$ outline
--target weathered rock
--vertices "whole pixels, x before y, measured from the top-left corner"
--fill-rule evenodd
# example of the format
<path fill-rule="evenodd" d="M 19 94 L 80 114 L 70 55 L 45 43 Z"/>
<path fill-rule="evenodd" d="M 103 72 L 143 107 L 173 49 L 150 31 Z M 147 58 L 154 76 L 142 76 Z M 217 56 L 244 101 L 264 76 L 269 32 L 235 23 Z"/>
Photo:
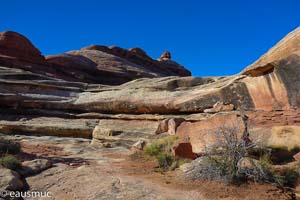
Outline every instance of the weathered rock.
<path fill-rule="evenodd" d="M 238 162 L 237 166 L 238 170 L 240 173 L 244 171 L 249 171 L 256 170 L 256 169 L 258 165 L 258 161 L 254 159 L 246 157 L 242 158 L 238 161 Z"/>
<path fill-rule="evenodd" d="M 203 111 L 206 113 L 215 113 L 219 112 L 230 111 L 234 110 L 234 105 L 230 104 L 228 105 L 224 105 L 223 102 L 218 102 L 214 104 L 213 107 L 214 108 L 206 109 Z"/>
<path fill-rule="evenodd" d="M 177 134 L 176 133 L 177 127 L 185 120 L 182 118 L 171 118 L 170 120 L 169 118 L 168 125 L 168 134 L 173 135 Z"/>
<path fill-rule="evenodd" d="M 98 83 L 112 85 L 118 85 L 129 81 L 135 79 L 145 77 L 154 77 L 158 74 L 153 73 L 142 66 L 137 65 L 117 56 L 97 50 L 91 50 L 83 49 L 85 50 L 72 51 L 65 54 L 49 56 L 46 57 L 47 62 L 60 66 L 61 70 L 78 80 L 82 82 L 94 83 Z"/>
<path fill-rule="evenodd" d="M 158 134 L 164 133 L 168 131 L 168 125 L 169 119 L 164 119 L 160 121 L 157 129 L 155 133 Z"/>
<path fill-rule="evenodd" d="M 300 50 L 300 28 L 298 27 L 293 31 L 288 34 L 266 53 L 262 56 L 259 59 L 242 71 L 242 75 L 243 74 L 250 76 L 260 76 L 269 73 L 273 71 L 276 65 L 272 63 L 275 61 L 281 60 L 289 56 L 295 52 Z"/>
<path fill-rule="evenodd" d="M 164 51 L 160 57 L 161 60 L 170 60 L 171 58 L 171 53 L 169 51 L 165 51 L 165 53 Z"/>
<path fill-rule="evenodd" d="M 146 141 L 142 139 L 138 140 L 137 142 L 132 145 L 132 149 L 135 150 L 143 150 L 146 145 Z"/>
<path fill-rule="evenodd" d="M 185 119 L 183 118 L 169 118 L 165 119 L 161 121 L 160 122 L 156 131 L 156 135 L 157 134 L 168 132 L 168 134 L 173 135 L 175 135 L 177 128 Z"/>
<path fill-rule="evenodd" d="M 129 122 L 125 120 L 100 120 L 99 124 L 95 128 L 93 132 L 93 140 L 99 140 L 105 142 L 110 142 L 117 143 L 120 145 L 125 146 L 130 148 L 133 144 L 137 142 L 142 138 L 145 140 L 155 137 L 155 132 L 158 126 L 158 122 L 156 121 L 136 120 L 132 120 Z"/>
<path fill-rule="evenodd" d="M 118 47 L 108 47 L 97 45 L 92 45 L 94 46 L 86 47 L 77 51 L 72 51 L 64 54 L 49 56 L 46 57 L 47 62 L 55 65 L 60 66 L 60 70 L 67 74 L 75 80 L 79 80 L 83 82 L 107 84 L 110 85 L 117 85 L 136 79 L 146 77 L 182 76 L 190 76 L 191 73 L 178 64 L 173 63 L 161 63 L 152 59 L 140 48 L 133 48 L 128 50 Z"/>
<path fill-rule="evenodd" d="M 193 163 L 186 163 L 182 164 L 179 168 L 183 173 L 185 173 L 191 170 L 192 168 L 193 170 Z"/>
<path fill-rule="evenodd" d="M 192 147 L 193 146 L 189 143 L 182 143 L 184 142 L 180 143 L 175 147 L 174 148 L 174 152 L 175 156 L 184 158 L 193 159 L 197 158 L 197 155 L 193 152 Z"/>
<path fill-rule="evenodd" d="M 300 161 L 300 152 L 298 152 L 298 153 L 293 156 L 293 157 L 296 161 Z"/>
<path fill-rule="evenodd" d="M 36 160 L 26 161 L 22 162 L 22 165 L 21 174 L 26 177 L 28 176 L 37 174 L 43 171 L 52 167 L 52 162 L 50 160 L 44 159 L 34 159 Z"/>
<path fill-rule="evenodd" d="M 231 129 L 237 131 L 237 135 L 241 137 L 244 129 L 244 125 L 241 119 L 235 114 L 219 114 L 205 120 L 194 122 L 183 122 L 178 128 L 176 133 L 179 137 L 179 140 L 183 143 L 190 143 L 192 146 L 192 152 L 198 154 L 203 154 L 207 153 L 207 149 L 215 143 L 218 131 L 222 128 L 225 129 Z"/>
<path fill-rule="evenodd" d="M 300 199 L 300 183 L 295 189 L 295 195 L 296 199 Z"/>
<path fill-rule="evenodd" d="M 24 186 L 24 185 L 20 178 L 20 175 L 16 172 L 12 170 L 0 167 L 0 191 L 7 190 L 15 191 L 16 190 L 22 190 Z"/>
<path fill-rule="evenodd" d="M 300 126 L 274 126 L 272 129 L 271 133 L 272 133 L 267 143 L 270 146 L 285 146 L 289 148 L 287 149 L 299 148 L 300 146 L 300 138 L 299 136 Z"/>
<path fill-rule="evenodd" d="M 192 74 L 183 67 L 178 64 L 170 63 L 168 64 L 159 62 L 150 58 L 141 48 L 133 48 L 128 50 L 117 47 L 108 47 L 97 45 L 84 48 L 78 51 L 73 51 L 63 54 L 44 57 L 38 49 L 25 37 L 18 33 L 10 31 L 6 31 L 4 32 L 0 32 L 0 65 L 8 66 L 26 70 L 36 73 L 45 75 L 53 78 L 57 78 L 69 81 L 78 81 L 90 83 L 99 83 L 113 85 L 118 85 L 138 78 L 147 77 L 180 76 L 189 76 Z"/>
<path fill-rule="evenodd" d="M 11 31 L 6 31 L 4 32 L 0 32 L 0 55 L 17 58 L 18 59 L 31 62 L 40 62 L 44 61 L 44 57 L 42 56 L 40 51 L 36 48 L 33 45 L 29 40 L 22 35 L 18 33 Z"/>
<path fill-rule="evenodd" d="M 268 53 L 247 72 L 241 74 L 225 77 L 177 77 L 189 75 L 188 71 L 171 60 L 166 53 L 164 60 L 153 60 L 142 50 L 136 47 L 128 50 L 117 47 L 108 47 L 95 45 L 60 55 L 47 57 L 47 61 L 25 60 L 3 54 L 0 58 L 0 64 L 4 65 L 0 70 L 0 131 L 9 134 L 41 134 L 65 136 L 91 137 L 94 129 L 94 139 L 112 144 L 120 141 L 129 146 L 136 142 L 138 138 L 148 139 L 155 136 L 151 134 L 168 132 L 179 136 L 182 143 L 191 143 L 193 153 L 201 153 L 203 149 L 203 140 L 208 144 L 215 139 L 206 134 L 210 132 L 209 128 L 214 127 L 227 122 L 240 124 L 240 120 L 236 118 L 237 110 L 243 109 L 249 116 L 251 137 L 263 136 L 265 144 L 285 144 L 291 148 L 294 144 L 279 135 L 295 138 L 292 140 L 298 143 L 298 137 L 295 132 L 300 123 L 299 117 L 300 97 L 300 49 L 298 44 L 299 30 L 297 29 L 278 44 L 284 48 L 282 57 L 276 47 Z M 170 118 L 182 118 L 186 121 L 178 123 Z M 39 57 L 39 52 L 31 50 L 32 57 Z M 124 84 L 115 86 L 111 86 L 91 83 Z M 28 49 L 33 47 L 27 43 L 23 42 Z M 268 66 L 265 68 L 261 71 L 259 66 Z M 101 119 L 99 126 L 95 127 L 99 123 L 97 119 Z M 4 45 L 8 48 L 15 45 Z M 163 120 L 158 127 L 159 120 Z"/>
<path fill-rule="evenodd" d="M 37 108 L 52 110 L 60 110 L 65 109 L 80 112 L 130 113 L 142 114 L 149 113 L 171 114 L 176 113 L 197 113 L 213 107 L 217 102 L 221 102 L 225 105 L 230 105 L 226 110 L 232 109 L 231 103 L 237 109 L 242 108 L 246 110 L 286 110 L 300 107 L 299 88 L 300 81 L 298 79 L 300 60 L 296 46 L 292 52 L 285 57 L 273 62 L 274 68 L 272 72 L 255 77 L 250 77 L 239 75 L 228 77 L 213 77 L 205 78 L 183 77 L 173 77 L 149 79 L 141 79 L 129 82 L 120 86 L 112 87 L 100 85 L 91 85 L 79 86 L 66 81 L 58 81 L 44 75 L 34 74 L 37 79 L 26 81 L 23 76 L 23 81 L 16 81 L 6 77 L 9 81 L 1 81 L 5 88 L 1 90 L 2 105 L 6 107 Z M 112 78 L 116 81 L 130 81 L 133 73 L 135 78 L 174 75 L 174 73 L 166 71 L 159 75 L 160 72 L 153 71 L 151 67 L 133 62 L 127 55 L 131 51 L 112 50 L 117 48 L 107 48 L 101 47 L 99 51 L 96 47 L 70 52 L 57 57 L 48 57 L 48 62 L 52 61 L 53 66 L 59 65 L 72 66 L 72 69 L 59 68 L 72 75 L 72 80 L 86 81 L 85 76 L 91 78 L 89 82 L 98 81 L 92 79 L 98 70 L 105 78 L 100 79 L 106 82 Z M 35 88 L 33 94 L 18 87 L 20 84 Z M 142 51 L 135 49 L 131 53 L 145 59 L 147 58 Z M 83 69 L 89 74 L 81 73 Z M 72 88 L 64 86 L 73 84 Z M 71 70 L 79 70 L 75 74 Z M 120 53 L 105 53 L 111 51 Z M 101 66 L 106 66 L 104 72 Z M 44 68 L 51 69 L 48 65 Z M 51 104 L 47 100 L 51 98 Z M 46 85 L 43 79 L 47 80 Z M 164 63 L 158 61 L 153 62 Z"/>
<path fill-rule="evenodd" d="M 214 106 L 216 102 L 221 101 L 228 105 L 232 104 L 237 110 L 241 107 L 245 110 L 262 110 L 266 111 L 277 110 L 286 110 L 299 107 L 298 86 L 299 82 L 296 77 L 287 77 L 286 73 L 291 74 L 299 74 L 297 65 L 300 65 L 300 57 L 292 57 L 293 63 L 289 63 L 284 61 L 275 69 L 273 73 L 259 77 L 248 77 L 242 76 L 206 78 L 184 77 L 172 77 L 148 79 L 141 79 L 129 82 L 120 86 L 86 86 L 87 90 L 82 86 L 77 86 L 67 87 L 55 85 L 51 80 L 41 85 L 41 81 L 33 80 L 29 82 L 23 81 L 3 81 L 2 84 L 6 87 L 1 88 L 2 98 L 1 105 L 6 107 L 37 108 L 51 110 L 61 110 L 65 109 L 80 112 L 92 112 L 142 114 L 147 113 L 172 114 L 177 113 L 198 113 Z M 29 88 L 35 88 L 34 93 L 29 93 Z M 72 84 L 67 82 L 60 82 L 62 84 Z M 27 87 L 18 87 L 21 84 Z M 289 80 L 293 78 L 293 83 Z"/>
<path fill-rule="evenodd" d="M 24 134 L 45 135 L 53 135 L 66 137 L 68 136 L 88 138 L 92 138 L 92 132 L 98 121 L 99 120 L 93 120 L 75 119 L 71 120 L 58 118 L 37 117 L 39 118 L 34 118 L 27 120 L 18 121 L 17 119 L 13 120 L 0 120 L 0 129 L 2 133 L 11 134 Z"/>

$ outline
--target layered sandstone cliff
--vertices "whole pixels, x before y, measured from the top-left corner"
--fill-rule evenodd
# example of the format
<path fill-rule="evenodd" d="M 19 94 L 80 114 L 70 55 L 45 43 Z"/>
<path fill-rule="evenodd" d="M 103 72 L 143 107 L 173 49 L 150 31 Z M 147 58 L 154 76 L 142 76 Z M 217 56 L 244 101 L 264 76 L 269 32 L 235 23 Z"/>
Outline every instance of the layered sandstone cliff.
<path fill-rule="evenodd" d="M 226 77 L 190 77 L 190 72 L 171 60 L 168 56 L 158 60 L 153 60 L 143 50 L 136 48 L 127 50 L 116 47 L 92 46 L 60 55 L 43 57 L 27 40 L 15 33 L 5 33 L 0 37 L 0 41 L 6 41 L 7 37 L 17 42 L 1 42 L 0 71 L 0 105 L 1 109 L 0 132 L 11 134 L 35 134 L 72 136 L 93 138 L 101 142 L 109 142 L 115 145 L 122 143 L 129 145 L 141 138 L 150 140 L 160 133 L 166 132 L 179 135 L 182 143 L 191 143 L 193 153 L 200 154 L 203 150 L 203 143 L 211 141 L 208 134 L 211 128 L 230 121 L 241 125 L 239 111 L 243 109 L 249 117 L 251 124 L 250 131 L 253 137 L 263 136 L 265 145 L 277 144 L 291 147 L 300 143 L 298 132 L 300 125 L 299 114 L 300 100 L 300 48 L 299 44 L 300 32 L 298 28 L 284 38 L 274 47 L 259 59 L 239 74 Z M 288 138 L 293 138 L 293 142 L 287 142 Z M 19 50 L 12 53 L 11 49 Z M 24 55 L 18 51 L 25 51 Z M 35 56 L 25 56 L 29 54 Z M 15 39 L 12 35 L 16 34 Z"/>

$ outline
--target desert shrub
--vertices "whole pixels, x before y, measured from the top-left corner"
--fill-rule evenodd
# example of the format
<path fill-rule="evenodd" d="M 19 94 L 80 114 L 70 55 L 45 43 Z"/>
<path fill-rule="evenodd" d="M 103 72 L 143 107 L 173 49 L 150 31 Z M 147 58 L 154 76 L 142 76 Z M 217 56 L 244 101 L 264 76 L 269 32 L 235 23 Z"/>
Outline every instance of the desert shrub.
<path fill-rule="evenodd" d="M 171 165 L 172 167 L 173 163 L 177 163 L 173 161 L 175 161 L 175 160 L 174 156 L 171 154 L 162 152 L 160 153 L 159 153 L 156 157 L 160 168 L 166 170 L 168 170 Z"/>
<path fill-rule="evenodd" d="M 145 147 L 145 153 L 151 156 L 155 156 L 158 155 L 161 150 L 160 145 L 158 143 L 155 143 L 151 144 Z"/>
<path fill-rule="evenodd" d="M 248 133 L 241 134 L 241 128 L 238 124 L 232 123 L 234 124 L 225 124 L 221 126 L 217 126 L 208 133 L 214 138 L 214 142 L 205 147 L 206 152 L 206 156 L 205 163 L 215 171 L 208 170 L 212 174 L 207 177 L 223 177 L 225 181 L 235 182 L 239 182 L 240 176 L 238 172 L 238 163 L 242 158 L 246 157 L 249 150 L 255 146 L 255 143 L 251 143 L 245 138 Z"/>
<path fill-rule="evenodd" d="M 13 170 L 17 170 L 21 168 L 21 164 L 19 160 L 17 160 L 14 156 L 10 155 L 5 155 L 4 157 L 0 158 L 0 165 L 6 168 Z"/>
<path fill-rule="evenodd" d="M 172 149 L 178 138 L 176 137 L 178 136 L 168 136 L 161 138 L 155 141 L 154 141 L 150 144 L 145 147 L 145 153 L 151 156 L 156 156 L 161 152 L 171 153 L 172 151 Z"/>
<path fill-rule="evenodd" d="M 177 168 L 181 165 L 189 161 L 190 160 L 178 158 L 174 156 L 172 151 L 175 144 L 176 144 L 178 137 L 176 136 L 167 136 L 159 139 L 146 146 L 144 151 L 147 155 L 154 156 L 156 159 L 158 163 L 159 170 L 157 171 L 164 171 L 173 170 Z"/>
<path fill-rule="evenodd" d="M 285 178 L 281 176 L 277 173 L 275 171 L 273 168 L 272 164 L 273 164 L 269 154 L 264 154 L 257 160 L 253 160 L 255 159 L 251 160 L 256 162 L 253 162 L 254 169 L 253 170 L 243 174 L 243 176 L 249 176 L 253 179 L 250 180 L 257 181 L 271 183 L 273 184 L 274 183 L 277 185 L 283 185 L 284 179 Z"/>
<path fill-rule="evenodd" d="M 202 156 L 192 161 L 191 165 L 193 166 L 189 167 L 185 172 L 184 177 L 188 179 L 194 180 L 203 179 L 208 180 L 229 181 L 229 179 L 228 175 L 224 169 L 227 169 L 223 165 L 218 162 L 214 162 L 220 158 L 216 157 L 212 161 L 212 157 L 208 156 Z"/>
<path fill-rule="evenodd" d="M 16 142 L 2 138 L 0 136 L 0 155 L 3 154 L 7 154 L 5 153 L 12 154 L 16 154 L 20 152 L 21 148 L 20 144 Z"/>
<path fill-rule="evenodd" d="M 300 150 L 298 147 L 292 149 L 288 149 L 283 146 L 274 146 L 266 148 L 258 147 L 259 141 L 252 141 L 250 140 L 247 126 L 248 124 L 243 118 L 244 124 L 244 132 L 238 123 L 230 123 L 215 127 L 211 129 L 207 133 L 209 137 L 213 138 L 212 142 L 205 143 L 205 151 L 202 157 L 198 158 L 192 162 L 192 167 L 185 169 L 185 177 L 193 179 L 197 179 L 201 178 L 206 179 L 211 179 L 235 183 L 239 183 L 242 181 L 257 181 L 270 183 L 282 187 L 291 187 L 300 181 L 300 167 L 280 167 L 285 170 L 278 171 L 278 166 L 273 165 L 273 162 L 278 163 L 285 163 L 293 160 L 292 156 Z"/>

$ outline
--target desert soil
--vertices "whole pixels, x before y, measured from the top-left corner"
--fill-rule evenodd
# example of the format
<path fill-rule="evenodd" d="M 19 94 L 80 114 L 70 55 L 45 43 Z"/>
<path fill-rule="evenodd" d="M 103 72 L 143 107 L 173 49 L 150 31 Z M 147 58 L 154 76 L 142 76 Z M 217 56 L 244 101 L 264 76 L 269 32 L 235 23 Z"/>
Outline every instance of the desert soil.
<path fill-rule="evenodd" d="M 95 200 L 99 199 L 108 200 L 121 199 L 132 200 L 136 199 L 163 200 L 224 200 L 284 200 L 291 199 L 290 193 L 281 190 L 271 185 L 255 183 L 244 184 L 240 186 L 224 185 L 226 184 L 210 181 L 188 181 L 183 179 L 180 170 L 176 170 L 168 173 L 160 173 L 155 170 L 156 163 L 153 159 L 143 156 L 132 156 L 132 151 L 122 147 L 108 148 L 101 147 L 96 144 L 91 145 L 89 139 L 55 137 L 43 136 L 39 137 L 29 136 L 10 136 L 14 139 L 19 141 L 22 145 L 22 153 L 18 155 L 21 160 L 30 160 L 34 158 L 44 158 L 51 159 L 54 164 L 53 167 L 39 174 L 26 179 L 31 191 L 48 191 L 53 196 L 49 199 L 62 200 Z"/>

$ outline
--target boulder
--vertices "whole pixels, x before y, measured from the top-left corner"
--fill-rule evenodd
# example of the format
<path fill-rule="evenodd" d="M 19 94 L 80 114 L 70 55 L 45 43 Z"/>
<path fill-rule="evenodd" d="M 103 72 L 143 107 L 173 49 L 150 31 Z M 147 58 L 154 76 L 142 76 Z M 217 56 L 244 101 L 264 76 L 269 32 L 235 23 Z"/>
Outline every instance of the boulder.
<path fill-rule="evenodd" d="M 242 158 L 238 161 L 237 167 L 239 172 L 241 173 L 245 171 L 251 171 L 256 170 L 256 169 L 258 165 L 258 161 L 254 159 L 246 157 Z"/>
<path fill-rule="evenodd" d="M 44 58 L 41 54 L 41 53 L 27 38 L 20 34 L 16 32 L 10 31 L 6 31 L 4 32 L 0 32 L 0 55 L 12 57 L 22 60 L 23 60 L 31 62 L 40 62 L 44 60 Z"/>
<path fill-rule="evenodd" d="M 181 165 L 180 164 L 179 169 L 184 173 L 185 173 L 193 169 L 194 165 L 193 167 L 193 163 L 185 163 Z"/>
<path fill-rule="evenodd" d="M 93 132 L 93 140 L 104 142 L 111 142 L 115 144 L 124 146 L 130 148 L 135 144 L 138 143 L 137 146 L 141 145 L 143 144 L 138 142 L 142 140 L 147 140 L 155 137 L 155 132 L 158 126 L 158 121 L 136 120 L 129 120 L 131 121 L 123 120 L 114 120 L 102 119 L 99 123 L 95 128 Z"/>
<path fill-rule="evenodd" d="M 34 159 L 36 160 L 26 161 L 22 162 L 22 165 L 21 174 L 26 177 L 28 176 L 37 174 L 43 171 L 52 167 L 52 162 L 50 160 L 44 159 Z"/>
<path fill-rule="evenodd" d="M 168 131 L 168 125 L 169 119 L 164 119 L 160 121 L 157 129 L 155 133 L 158 134 L 164 133 Z"/>
<path fill-rule="evenodd" d="M 160 122 L 156 131 L 156 134 L 164 133 L 166 132 L 170 135 L 175 135 L 177 127 L 186 119 L 180 118 L 168 118 L 166 119 L 165 119 L 161 121 Z"/>
<path fill-rule="evenodd" d="M 231 113 L 229 114 L 219 114 L 207 119 L 201 121 L 191 122 L 182 122 L 177 129 L 176 134 L 179 138 L 179 143 L 190 143 L 192 147 L 192 152 L 199 155 L 206 154 L 210 146 L 214 145 L 218 138 L 218 132 L 221 128 L 230 130 L 237 131 L 237 136 L 241 137 L 243 133 L 244 129 L 244 125 L 240 117 L 236 114 Z"/>
<path fill-rule="evenodd" d="M 168 51 L 164 51 L 160 57 L 160 60 L 171 60 L 171 53 Z"/>
<path fill-rule="evenodd" d="M 132 145 L 132 149 L 135 150 L 143 150 L 146 145 L 146 141 L 143 139 L 139 139 L 137 142 Z"/>
<path fill-rule="evenodd" d="M 168 134 L 171 135 L 175 135 L 176 133 L 177 127 L 185 120 L 182 118 L 171 118 L 170 120 L 169 118 L 168 125 Z"/>
<path fill-rule="evenodd" d="M 271 135 L 267 142 L 268 146 L 277 146 L 286 147 L 290 150 L 294 148 L 300 148 L 300 138 L 299 134 L 300 130 L 300 126 L 275 126 L 272 128 Z"/>
<path fill-rule="evenodd" d="M 12 170 L 0 167 L 0 191 L 5 190 L 9 190 L 13 191 L 18 190 L 22 190 L 24 186 L 24 185 L 21 179 L 19 174 L 16 172 Z"/>
<path fill-rule="evenodd" d="M 293 157 L 296 161 L 300 161 L 300 152 L 298 152 L 298 153 L 293 156 Z"/>

